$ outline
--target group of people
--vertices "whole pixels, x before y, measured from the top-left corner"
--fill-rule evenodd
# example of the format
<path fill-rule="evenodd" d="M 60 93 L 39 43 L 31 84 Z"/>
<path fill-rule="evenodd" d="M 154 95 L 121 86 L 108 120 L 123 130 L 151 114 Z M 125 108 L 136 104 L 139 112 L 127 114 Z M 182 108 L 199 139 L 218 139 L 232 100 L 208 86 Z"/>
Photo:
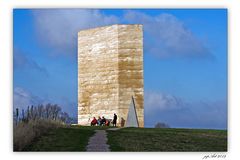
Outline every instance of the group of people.
<path fill-rule="evenodd" d="M 94 125 L 103 126 L 109 126 L 111 122 L 108 118 L 107 120 L 103 115 L 101 119 L 100 115 L 97 120 L 94 116 L 91 122 L 91 126 L 96 126 Z M 112 122 L 113 126 L 115 126 L 116 128 L 117 116 L 114 112 L 113 121 Z"/>

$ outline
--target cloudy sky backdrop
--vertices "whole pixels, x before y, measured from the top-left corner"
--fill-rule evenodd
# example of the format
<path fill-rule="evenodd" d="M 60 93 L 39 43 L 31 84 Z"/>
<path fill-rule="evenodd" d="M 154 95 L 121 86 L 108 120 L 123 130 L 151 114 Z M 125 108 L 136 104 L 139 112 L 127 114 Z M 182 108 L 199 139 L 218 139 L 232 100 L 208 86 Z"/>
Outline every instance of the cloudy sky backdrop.
<path fill-rule="evenodd" d="M 81 30 L 113 24 L 143 24 L 144 30 L 144 91 L 145 127 L 153 127 L 156 122 L 164 122 L 173 127 L 196 128 L 206 128 L 227 129 L 227 10 L 223 9 L 145 9 L 138 10 L 128 9 L 106 9 L 102 10 L 66 9 L 14 9 L 13 14 L 13 32 L 14 89 L 14 108 L 25 108 L 29 105 L 45 104 L 49 102 L 59 104 L 67 112 L 72 116 L 77 117 L 77 32 Z"/>

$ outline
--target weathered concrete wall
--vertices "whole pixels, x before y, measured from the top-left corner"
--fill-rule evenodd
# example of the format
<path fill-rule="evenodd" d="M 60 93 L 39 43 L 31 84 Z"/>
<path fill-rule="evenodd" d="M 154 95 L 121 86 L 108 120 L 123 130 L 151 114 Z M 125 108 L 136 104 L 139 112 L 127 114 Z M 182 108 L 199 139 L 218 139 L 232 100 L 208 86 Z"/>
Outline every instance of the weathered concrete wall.
<path fill-rule="evenodd" d="M 142 25 L 111 25 L 113 26 L 100 27 L 98 28 L 80 31 L 78 34 L 78 123 L 84 125 L 88 125 L 93 116 L 97 117 L 100 116 L 104 116 L 107 118 L 113 118 L 113 113 L 118 114 L 118 125 L 120 125 L 121 118 L 126 120 L 132 95 L 134 97 L 136 104 L 136 110 L 140 128 L 144 126 L 143 90 L 143 42 Z"/>
<path fill-rule="evenodd" d="M 142 25 L 120 25 L 118 28 L 118 57 L 119 81 L 119 111 L 126 120 L 130 102 L 131 104 L 131 96 L 133 96 L 135 100 L 136 110 L 139 124 L 140 128 L 144 126 L 144 122 L 143 97 L 143 42 Z"/>

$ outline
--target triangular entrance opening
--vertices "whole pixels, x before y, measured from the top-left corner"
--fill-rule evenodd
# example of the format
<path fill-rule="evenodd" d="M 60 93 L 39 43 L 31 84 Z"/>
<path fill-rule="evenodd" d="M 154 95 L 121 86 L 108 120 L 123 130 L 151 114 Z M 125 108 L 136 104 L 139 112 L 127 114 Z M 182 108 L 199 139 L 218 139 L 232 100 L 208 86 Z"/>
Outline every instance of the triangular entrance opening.
<path fill-rule="evenodd" d="M 128 114 L 126 122 L 126 125 L 124 126 L 129 127 L 139 127 L 138 121 L 137 117 L 135 104 L 134 99 L 132 96 L 130 105 L 129 107 Z"/>

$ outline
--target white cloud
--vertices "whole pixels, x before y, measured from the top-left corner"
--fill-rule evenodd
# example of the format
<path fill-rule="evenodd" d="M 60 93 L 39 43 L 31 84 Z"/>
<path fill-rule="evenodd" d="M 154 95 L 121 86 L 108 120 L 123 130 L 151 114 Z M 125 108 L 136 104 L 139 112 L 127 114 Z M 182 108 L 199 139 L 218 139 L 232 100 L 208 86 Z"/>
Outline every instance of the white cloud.
<path fill-rule="evenodd" d="M 83 9 L 41 9 L 37 10 L 32 10 L 37 34 L 40 38 L 40 42 L 48 46 L 53 47 L 55 52 L 69 54 L 74 54 L 77 48 L 77 34 L 79 30 L 85 29 L 117 23 L 118 22 L 117 17 L 113 16 L 107 16 L 101 13 L 97 10 Z"/>
<path fill-rule="evenodd" d="M 153 111 L 153 112 L 157 110 L 159 111 L 168 110 L 173 110 L 185 108 L 187 104 L 180 98 L 172 95 L 170 94 L 166 94 L 158 92 L 151 91 L 147 91 L 146 93 L 145 91 L 145 98 L 144 102 L 145 108 L 149 111 Z"/>
<path fill-rule="evenodd" d="M 145 92 L 144 101 L 145 114 L 145 118 L 146 126 L 150 127 L 154 126 L 158 122 L 164 122 L 168 124 L 173 127 L 192 128 L 206 128 L 227 129 L 227 101 L 223 99 L 212 101 L 197 101 L 189 102 L 173 95 L 157 92 L 151 92 Z"/>
<path fill-rule="evenodd" d="M 62 53 L 74 55 L 77 53 L 77 33 L 79 30 L 119 23 L 134 23 L 143 24 L 144 30 L 144 45 L 146 53 L 152 54 L 160 58 L 167 58 L 171 57 L 178 58 L 186 57 L 205 58 L 213 58 L 213 56 L 207 47 L 203 44 L 201 40 L 197 37 L 185 26 L 183 22 L 173 15 L 169 14 L 160 14 L 155 16 L 151 16 L 144 13 L 131 10 L 124 13 L 123 17 L 118 17 L 114 15 L 104 15 L 100 10 L 90 9 L 40 9 L 36 10 L 32 10 L 34 19 L 36 32 L 42 45 L 46 45 L 52 49 L 54 53 Z"/>
<path fill-rule="evenodd" d="M 125 20 L 130 23 L 138 23 L 143 24 L 144 30 L 144 35 L 145 39 L 144 44 L 146 48 L 146 51 L 150 53 L 155 55 L 160 58 L 166 58 L 170 57 L 179 58 L 185 57 L 192 58 L 196 57 L 197 58 L 213 58 L 213 56 L 210 52 L 208 48 L 203 44 L 201 40 L 192 33 L 191 30 L 186 27 L 183 22 L 173 15 L 169 14 L 160 14 L 156 16 L 150 16 L 144 13 L 133 11 L 129 11 L 125 13 Z"/>
<path fill-rule="evenodd" d="M 44 102 L 44 100 L 39 97 L 34 95 L 30 92 L 20 87 L 16 87 L 15 89 L 14 87 L 13 100 L 13 108 L 16 109 L 14 108 L 19 108 L 20 110 L 25 109 L 29 106 L 34 105 L 43 104 Z"/>

